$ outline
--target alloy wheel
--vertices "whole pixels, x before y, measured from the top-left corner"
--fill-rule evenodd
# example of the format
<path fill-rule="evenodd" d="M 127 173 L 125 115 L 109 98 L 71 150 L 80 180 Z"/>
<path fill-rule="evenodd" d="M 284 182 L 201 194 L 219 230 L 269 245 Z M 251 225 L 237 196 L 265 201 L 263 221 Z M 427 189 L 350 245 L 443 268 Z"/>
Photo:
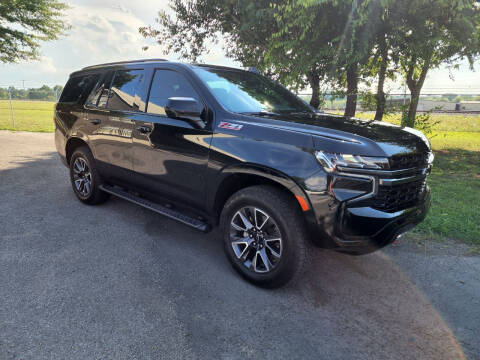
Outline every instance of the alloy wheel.
<path fill-rule="evenodd" d="M 78 192 L 81 196 L 86 197 L 91 193 L 92 189 L 92 177 L 91 172 L 85 159 L 79 157 L 75 159 L 73 166 L 73 178 L 75 187 Z"/>
<path fill-rule="evenodd" d="M 280 260 L 282 255 L 282 239 L 280 229 L 274 219 L 265 211 L 256 207 L 250 206 L 242 208 L 235 213 L 231 220 L 230 233 L 230 239 L 232 248 L 238 260 L 248 269 L 256 273 L 267 273 L 271 271 L 276 267 Z"/>

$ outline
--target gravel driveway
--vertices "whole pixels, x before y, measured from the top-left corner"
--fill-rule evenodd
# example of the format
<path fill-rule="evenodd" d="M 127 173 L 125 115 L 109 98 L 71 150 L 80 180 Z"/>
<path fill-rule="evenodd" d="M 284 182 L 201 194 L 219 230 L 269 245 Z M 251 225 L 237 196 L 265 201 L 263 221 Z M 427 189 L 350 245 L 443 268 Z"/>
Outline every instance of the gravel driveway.
<path fill-rule="evenodd" d="M 127 202 L 113 198 L 104 205 L 92 207 L 81 204 L 75 197 L 70 187 L 67 170 L 60 162 L 55 152 L 52 134 L 16 133 L 0 131 L 0 359 L 248 359 L 443 359 L 480 358 L 480 257 L 464 256 L 464 246 L 428 244 L 427 250 L 414 244 L 404 243 L 370 255 L 356 257 L 315 249 L 306 277 L 297 286 L 272 291 L 253 287 L 234 273 L 224 256 L 215 232 L 206 235 Z"/>

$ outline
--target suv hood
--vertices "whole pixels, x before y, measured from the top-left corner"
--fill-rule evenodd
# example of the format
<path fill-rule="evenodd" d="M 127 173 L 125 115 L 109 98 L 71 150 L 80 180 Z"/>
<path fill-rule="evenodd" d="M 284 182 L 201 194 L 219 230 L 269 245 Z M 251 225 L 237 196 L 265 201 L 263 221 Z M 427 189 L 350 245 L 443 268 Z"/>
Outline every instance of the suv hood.
<path fill-rule="evenodd" d="M 339 152 L 369 156 L 389 156 L 406 153 L 425 153 L 431 150 L 428 139 L 419 131 L 411 128 L 398 126 L 385 122 L 362 120 L 362 119 L 339 116 L 331 114 L 289 114 L 287 115 L 268 115 L 268 117 L 254 117 L 258 125 L 304 133 L 312 135 L 315 149 L 331 152 Z"/>

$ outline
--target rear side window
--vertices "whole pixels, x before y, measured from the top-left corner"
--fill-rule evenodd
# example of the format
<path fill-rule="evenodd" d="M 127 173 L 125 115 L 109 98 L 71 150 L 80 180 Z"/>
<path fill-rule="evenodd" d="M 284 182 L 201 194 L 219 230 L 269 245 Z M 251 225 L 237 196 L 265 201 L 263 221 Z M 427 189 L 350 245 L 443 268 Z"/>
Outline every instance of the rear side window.
<path fill-rule="evenodd" d="M 98 83 L 95 89 L 92 91 L 87 100 L 87 105 L 96 107 L 105 108 L 108 100 L 108 95 L 113 75 L 113 71 L 108 71 Z"/>
<path fill-rule="evenodd" d="M 151 87 L 149 96 L 147 112 L 149 113 L 166 115 L 164 108 L 167 103 L 169 97 L 190 97 L 199 100 L 200 98 L 187 79 L 181 74 L 175 71 L 169 70 L 156 70 L 154 76 Z"/>
<path fill-rule="evenodd" d="M 107 107 L 111 109 L 133 111 L 145 111 L 145 104 L 142 100 L 141 94 L 144 81 L 144 70 L 121 70 L 116 72 L 110 89 L 110 93 Z"/>
<path fill-rule="evenodd" d="M 92 75 L 87 75 L 72 77 L 69 79 L 65 87 L 59 100 L 59 102 L 68 102 L 83 103 L 91 90 L 95 85 L 99 78 L 99 74 L 90 74 Z"/>

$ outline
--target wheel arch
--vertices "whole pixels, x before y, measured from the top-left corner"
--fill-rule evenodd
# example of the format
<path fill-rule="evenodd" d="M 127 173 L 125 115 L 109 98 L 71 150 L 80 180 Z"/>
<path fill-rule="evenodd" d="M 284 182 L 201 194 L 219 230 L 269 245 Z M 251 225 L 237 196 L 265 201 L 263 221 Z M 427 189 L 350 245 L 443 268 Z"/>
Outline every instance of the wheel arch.
<path fill-rule="evenodd" d="M 65 155 L 67 163 L 68 164 L 70 164 L 70 160 L 75 150 L 76 149 L 81 146 L 85 146 L 91 150 L 89 146 L 85 140 L 79 137 L 74 136 L 76 137 L 70 137 L 67 141 L 65 148 Z"/>
<path fill-rule="evenodd" d="M 230 196 L 236 192 L 244 188 L 256 185 L 271 185 L 289 194 L 302 212 L 307 212 L 311 211 L 311 205 L 305 193 L 293 179 L 286 175 L 276 170 L 256 165 L 244 164 L 240 166 L 233 166 L 225 168 L 217 178 L 214 196 L 210 197 L 210 202 L 207 207 L 211 209 L 215 222 L 218 223 L 220 215 L 224 205 Z M 304 199 L 308 205 L 308 210 L 303 210 L 298 200 L 298 196 Z"/>

